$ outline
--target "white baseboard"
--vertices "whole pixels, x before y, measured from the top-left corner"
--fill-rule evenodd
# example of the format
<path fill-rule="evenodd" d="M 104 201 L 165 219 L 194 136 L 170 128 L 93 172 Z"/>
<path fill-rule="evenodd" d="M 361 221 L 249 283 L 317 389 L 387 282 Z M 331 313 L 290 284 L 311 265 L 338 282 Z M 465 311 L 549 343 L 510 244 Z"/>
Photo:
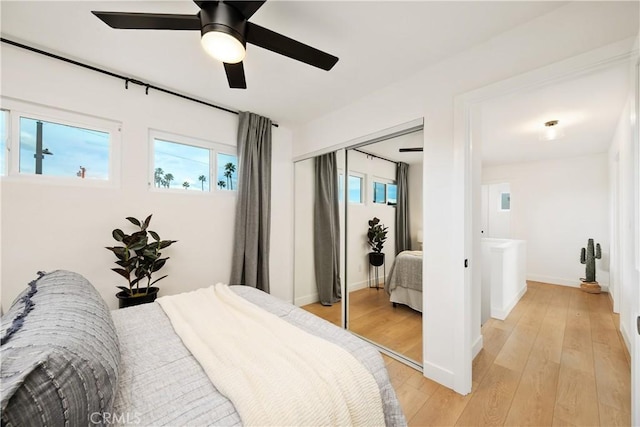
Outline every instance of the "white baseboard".
<path fill-rule="evenodd" d="M 570 279 L 548 276 L 532 274 L 527 274 L 527 280 L 545 283 L 579 288 L 582 281 L 575 279 Z M 608 292 L 609 287 L 608 283 L 603 283 L 599 282 L 603 292 Z"/>
<path fill-rule="evenodd" d="M 316 293 L 308 295 L 295 298 L 295 305 L 299 307 L 302 306 L 314 303 L 319 302 L 319 297 L 317 293 Z"/>
<path fill-rule="evenodd" d="M 623 338 L 623 340 L 627 348 L 627 351 L 631 354 L 632 354 L 631 347 L 632 349 L 631 343 L 630 336 L 623 322 L 620 322 L 620 331 Z"/>
<path fill-rule="evenodd" d="M 514 298 L 507 306 L 503 307 L 491 307 L 491 317 L 501 320 L 505 320 L 511 311 L 519 301 L 526 292 L 527 288 L 526 282 L 524 285 L 518 292 Z"/>
<path fill-rule="evenodd" d="M 483 335 L 482 337 L 481 333 L 475 341 L 472 347 L 472 359 L 474 359 L 482 349 L 483 347 Z"/>
<path fill-rule="evenodd" d="M 349 292 L 351 292 L 357 290 L 363 289 L 368 287 L 368 280 L 364 280 L 359 282 L 349 283 L 348 288 L 349 286 Z"/>
<path fill-rule="evenodd" d="M 454 374 L 450 371 L 439 366 L 429 362 L 425 360 L 423 363 L 423 375 L 428 378 L 448 388 L 453 389 L 454 381 Z"/>

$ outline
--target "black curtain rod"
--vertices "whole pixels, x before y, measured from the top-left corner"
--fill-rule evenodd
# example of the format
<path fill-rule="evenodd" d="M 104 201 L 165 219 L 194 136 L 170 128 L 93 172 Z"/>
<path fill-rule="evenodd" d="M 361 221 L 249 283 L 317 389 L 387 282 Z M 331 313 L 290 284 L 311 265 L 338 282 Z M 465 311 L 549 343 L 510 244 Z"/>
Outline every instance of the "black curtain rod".
<path fill-rule="evenodd" d="M 238 111 L 233 110 L 204 101 L 176 92 L 169 90 L 132 78 L 128 77 L 93 66 L 42 50 L 20 43 L 0 37 L 0 41 L 23 49 L 49 57 L 87 69 L 113 77 L 120 79 L 125 81 L 125 88 L 128 89 L 128 84 L 131 83 L 145 87 L 145 93 L 148 95 L 149 88 L 187 100 L 211 107 L 219 110 L 238 115 Z M 272 123 L 273 127 L 278 127 L 278 124 Z"/>
<path fill-rule="evenodd" d="M 396 164 L 400 163 L 400 162 L 387 159 L 383 157 L 373 154 L 366 152 L 356 148 L 353 149 L 353 150 L 372 157 L 389 162 Z"/>

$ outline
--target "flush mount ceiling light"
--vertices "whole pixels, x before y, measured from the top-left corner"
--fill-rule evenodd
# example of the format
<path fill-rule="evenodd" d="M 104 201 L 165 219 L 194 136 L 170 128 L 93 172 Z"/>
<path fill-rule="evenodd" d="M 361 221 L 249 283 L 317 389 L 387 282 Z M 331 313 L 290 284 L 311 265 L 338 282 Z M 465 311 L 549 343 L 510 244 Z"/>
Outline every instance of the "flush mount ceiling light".
<path fill-rule="evenodd" d="M 559 124 L 559 120 L 552 120 L 544 123 L 544 128 L 540 134 L 540 139 L 544 141 L 549 141 L 558 139 L 564 135 L 564 131 Z"/>

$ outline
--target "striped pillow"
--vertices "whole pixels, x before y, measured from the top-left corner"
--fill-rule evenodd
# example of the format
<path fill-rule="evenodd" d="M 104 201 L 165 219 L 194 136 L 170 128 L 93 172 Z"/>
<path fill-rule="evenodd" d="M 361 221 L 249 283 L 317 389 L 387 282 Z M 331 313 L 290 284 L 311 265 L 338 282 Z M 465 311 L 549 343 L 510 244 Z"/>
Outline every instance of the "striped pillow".
<path fill-rule="evenodd" d="M 55 271 L 44 275 L 31 284 L 16 300 L 2 319 L 2 333 L 0 381 L 2 418 L 2 425 L 66 425 L 70 426 L 89 425 L 91 419 L 102 419 L 91 415 L 107 413 L 111 410 L 117 388 L 120 354 L 116 331 L 106 304 L 93 286 L 81 275 L 66 271 Z"/>

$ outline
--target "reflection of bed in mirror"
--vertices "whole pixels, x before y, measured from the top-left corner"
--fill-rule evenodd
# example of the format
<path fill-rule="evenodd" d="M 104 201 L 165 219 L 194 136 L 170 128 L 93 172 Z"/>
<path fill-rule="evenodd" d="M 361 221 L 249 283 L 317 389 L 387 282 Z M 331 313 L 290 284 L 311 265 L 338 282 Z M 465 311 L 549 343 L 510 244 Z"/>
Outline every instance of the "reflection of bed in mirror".
<path fill-rule="evenodd" d="M 422 263 L 423 255 L 422 251 L 402 251 L 396 257 L 392 265 L 387 279 L 385 283 L 385 290 L 389 294 L 391 303 L 398 303 L 406 305 L 418 311 L 422 312 Z"/>

